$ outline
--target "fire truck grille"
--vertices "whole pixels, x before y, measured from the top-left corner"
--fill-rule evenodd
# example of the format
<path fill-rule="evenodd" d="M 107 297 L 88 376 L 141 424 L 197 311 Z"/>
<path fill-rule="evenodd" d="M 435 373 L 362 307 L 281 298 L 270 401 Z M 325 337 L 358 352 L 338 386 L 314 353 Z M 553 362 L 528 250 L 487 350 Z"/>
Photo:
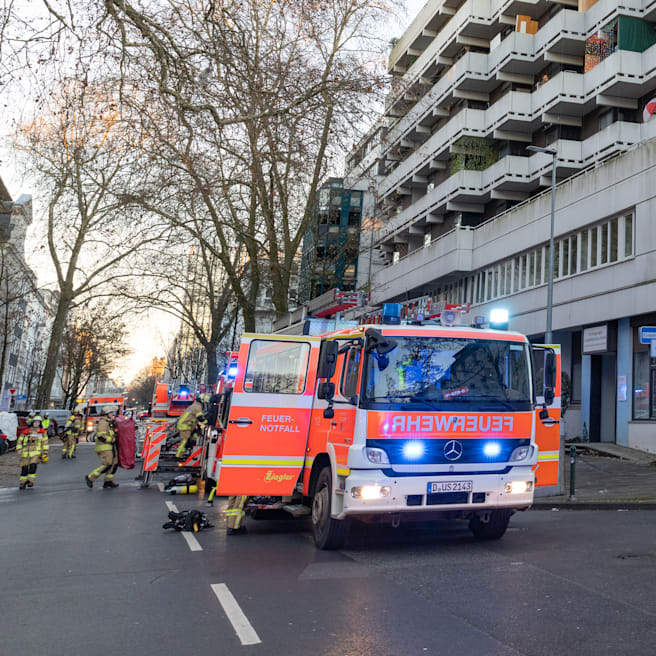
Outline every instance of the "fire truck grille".
<path fill-rule="evenodd" d="M 467 492 L 448 492 L 444 493 L 435 493 L 427 495 L 427 505 L 465 504 L 468 503 L 469 493 Z"/>

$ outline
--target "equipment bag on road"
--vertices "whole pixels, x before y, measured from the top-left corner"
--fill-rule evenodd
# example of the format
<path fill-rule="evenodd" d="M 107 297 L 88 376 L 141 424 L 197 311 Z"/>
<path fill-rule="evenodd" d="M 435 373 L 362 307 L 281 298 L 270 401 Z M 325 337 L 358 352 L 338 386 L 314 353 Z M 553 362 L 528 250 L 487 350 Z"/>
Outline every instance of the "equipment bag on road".
<path fill-rule="evenodd" d="M 203 528 L 208 528 L 213 526 L 207 518 L 206 514 L 197 510 L 185 510 L 181 512 L 170 511 L 168 515 L 170 521 L 162 525 L 164 529 L 173 528 L 177 531 L 182 531 L 197 532 Z"/>
<path fill-rule="evenodd" d="M 118 415 L 114 421 L 117 432 L 117 443 L 119 464 L 121 468 L 128 469 L 133 469 L 135 465 L 135 423 L 133 419 Z"/>

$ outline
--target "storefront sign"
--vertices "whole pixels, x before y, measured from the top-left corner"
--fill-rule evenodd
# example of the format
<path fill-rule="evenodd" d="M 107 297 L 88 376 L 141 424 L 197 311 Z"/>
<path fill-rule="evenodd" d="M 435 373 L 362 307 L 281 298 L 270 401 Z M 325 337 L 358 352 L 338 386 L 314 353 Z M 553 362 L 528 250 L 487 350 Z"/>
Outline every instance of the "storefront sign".
<path fill-rule="evenodd" d="M 583 329 L 583 354 L 596 353 L 608 351 L 608 328 L 607 324 L 606 324 Z"/>

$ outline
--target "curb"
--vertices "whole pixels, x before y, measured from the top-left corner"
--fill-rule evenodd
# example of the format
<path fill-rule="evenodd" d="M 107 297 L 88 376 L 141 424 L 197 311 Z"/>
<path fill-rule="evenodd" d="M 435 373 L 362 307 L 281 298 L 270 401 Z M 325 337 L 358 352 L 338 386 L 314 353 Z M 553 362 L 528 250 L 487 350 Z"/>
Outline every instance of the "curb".
<path fill-rule="evenodd" d="M 627 501 L 615 500 L 606 502 L 586 501 L 573 502 L 565 501 L 555 501 L 551 503 L 539 502 L 541 503 L 534 503 L 531 507 L 532 510 L 548 511 L 553 509 L 560 510 L 645 510 L 651 511 L 656 510 L 656 501 Z"/>

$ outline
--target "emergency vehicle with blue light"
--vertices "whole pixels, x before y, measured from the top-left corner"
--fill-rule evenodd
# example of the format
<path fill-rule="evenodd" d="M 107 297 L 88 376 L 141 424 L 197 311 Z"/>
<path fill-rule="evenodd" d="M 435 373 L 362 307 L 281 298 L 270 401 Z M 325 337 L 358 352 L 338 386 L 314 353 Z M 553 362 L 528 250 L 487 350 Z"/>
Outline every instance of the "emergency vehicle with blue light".
<path fill-rule="evenodd" d="M 478 319 L 473 327 L 465 313 L 444 311 L 438 319 L 401 321 L 397 306 L 384 307 L 380 323 L 356 325 L 317 335 L 245 334 L 242 339 L 218 475 L 217 494 L 253 496 L 252 508 L 281 507 L 295 514 L 310 513 L 315 543 L 321 549 L 337 548 L 345 541 L 351 519 L 393 522 L 450 518 L 468 520 L 470 530 L 479 539 L 498 539 L 505 533 L 512 513 L 530 508 L 536 486 L 557 488 L 560 440 L 560 347 L 552 345 L 532 346 L 524 335 L 508 331 L 508 314 L 496 310 L 485 325 Z"/>

